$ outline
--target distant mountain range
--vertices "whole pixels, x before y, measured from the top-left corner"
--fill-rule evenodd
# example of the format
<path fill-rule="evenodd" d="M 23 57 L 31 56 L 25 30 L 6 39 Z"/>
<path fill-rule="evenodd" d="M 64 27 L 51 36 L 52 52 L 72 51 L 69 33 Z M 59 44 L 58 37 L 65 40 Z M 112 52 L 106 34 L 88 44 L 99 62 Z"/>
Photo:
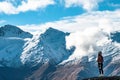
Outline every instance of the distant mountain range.
<path fill-rule="evenodd" d="M 76 50 L 76 46 L 72 46 L 68 49 L 66 45 L 67 44 L 66 37 L 71 36 L 69 35 L 73 33 L 66 33 L 62 31 L 57 30 L 51 27 L 47 29 L 46 30 L 46 31 L 38 35 L 34 35 L 28 32 L 26 32 L 15 26 L 11 25 L 7 25 L 0 27 L 0 80 L 81 80 L 85 78 L 98 76 L 99 74 L 98 72 L 96 59 L 97 57 L 97 53 L 95 53 L 88 55 L 82 56 L 80 57 L 76 55 L 75 58 L 74 58 L 70 60 L 69 58 L 73 55 Z M 119 63 L 120 57 L 120 31 L 115 31 L 117 32 L 111 32 L 111 34 L 106 36 L 106 33 L 105 35 L 108 41 L 104 41 L 104 44 L 101 46 L 104 58 L 104 71 L 106 76 L 120 76 L 120 61 Z M 95 43 L 99 42 L 101 42 L 104 40 L 100 40 Z"/>

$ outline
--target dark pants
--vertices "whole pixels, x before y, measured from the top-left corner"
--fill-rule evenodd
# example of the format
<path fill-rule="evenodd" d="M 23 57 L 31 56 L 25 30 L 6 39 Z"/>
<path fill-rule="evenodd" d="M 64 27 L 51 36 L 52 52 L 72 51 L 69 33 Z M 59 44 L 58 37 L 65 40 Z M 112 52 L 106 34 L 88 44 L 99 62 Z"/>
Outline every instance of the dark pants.
<path fill-rule="evenodd" d="M 103 74 L 103 63 L 98 63 L 99 73 L 102 74 Z"/>

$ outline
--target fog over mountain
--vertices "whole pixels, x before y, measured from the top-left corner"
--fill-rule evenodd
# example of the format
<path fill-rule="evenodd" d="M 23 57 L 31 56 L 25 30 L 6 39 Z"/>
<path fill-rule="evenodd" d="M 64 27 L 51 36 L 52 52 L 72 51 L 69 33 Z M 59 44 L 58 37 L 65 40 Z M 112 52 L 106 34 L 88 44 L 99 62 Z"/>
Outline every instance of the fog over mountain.
<path fill-rule="evenodd" d="M 119 30 L 114 30 L 110 32 L 109 33 L 101 29 L 97 28 L 88 28 L 82 31 L 72 32 L 65 32 L 55 29 L 51 27 L 47 28 L 44 30 L 35 35 L 32 34 L 28 32 L 26 32 L 15 26 L 11 25 L 6 25 L 1 27 L 0 28 L 0 73 L 1 71 L 0 79 L 3 80 L 55 80 L 80 80 L 84 78 L 98 76 L 97 62 L 96 61 L 98 51 L 102 51 L 103 52 L 104 60 L 104 66 L 105 76 L 119 76 L 120 74 L 119 67 L 120 67 L 119 63 L 120 57 L 120 40 L 119 38 L 120 34 Z M 15 76 L 13 75 L 18 74 Z"/>

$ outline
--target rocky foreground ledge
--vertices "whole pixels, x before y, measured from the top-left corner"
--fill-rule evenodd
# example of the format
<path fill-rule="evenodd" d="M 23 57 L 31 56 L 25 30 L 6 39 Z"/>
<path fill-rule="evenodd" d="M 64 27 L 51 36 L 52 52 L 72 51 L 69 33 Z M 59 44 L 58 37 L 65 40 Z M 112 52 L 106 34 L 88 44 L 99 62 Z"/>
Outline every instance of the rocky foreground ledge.
<path fill-rule="evenodd" d="M 103 76 L 105 77 L 95 77 L 83 79 L 84 80 L 120 80 L 120 76 L 113 76 L 109 77 L 111 76 L 107 77 Z"/>

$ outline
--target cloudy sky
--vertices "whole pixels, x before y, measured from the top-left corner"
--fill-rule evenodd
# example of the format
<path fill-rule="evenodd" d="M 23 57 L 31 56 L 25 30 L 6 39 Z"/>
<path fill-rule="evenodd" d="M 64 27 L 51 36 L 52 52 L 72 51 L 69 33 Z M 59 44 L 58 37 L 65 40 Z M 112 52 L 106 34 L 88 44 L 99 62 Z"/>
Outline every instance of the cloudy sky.
<path fill-rule="evenodd" d="M 120 4 L 120 0 L 0 0 L 0 26 L 2 26 L 6 24 L 10 24 L 18 26 L 25 29 L 26 30 L 33 32 L 40 29 L 38 28 L 42 26 L 49 27 L 59 27 L 59 29 L 67 30 L 72 27 L 77 27 L 72 29 L 71 30 L 73 31 L 80 28 L 80 29 L 83 27 L 93 26 L 97 26 L 104 25 L 104 24 L 108 26 L 112 24 L 112 25 L 117 26 L 115 25 L 120 24 Z M 116 23 L 111 23 L 111 22 L 115 22 Z M 109 24 L 110 22 L 111 24 Z"/>
<path fill-rule="evenodd" d="M 66 44 L 67 48 L 71 48 L 69 47 L 74 46 L 76 47 L 76 49 L 71 57 L 70 55 L 70 59 L 74 59 L 76 56 L 79 57 L 84 55 L 88 55 L 90 53 L 97 53 L 94 51 L 98 51 L 100 50 L 105 51 L 101 49 L 100 49 L 99 45 L 102 45 L 110 41 L 106 37 L 106 33 L 108 36 L 110 32 L 115 31 L 120 31 L 120 0 L 0 0 L 0 26 L 2 26 L 8 24 L 15 25 L 21 28 L 26 31 L 30 32 L 33 34 L 40 33 L 40 31 L 49 27 L 51 27 L 67 32 L 71 32 L 71 34 L 67 37 L 66 38 Z"/>

